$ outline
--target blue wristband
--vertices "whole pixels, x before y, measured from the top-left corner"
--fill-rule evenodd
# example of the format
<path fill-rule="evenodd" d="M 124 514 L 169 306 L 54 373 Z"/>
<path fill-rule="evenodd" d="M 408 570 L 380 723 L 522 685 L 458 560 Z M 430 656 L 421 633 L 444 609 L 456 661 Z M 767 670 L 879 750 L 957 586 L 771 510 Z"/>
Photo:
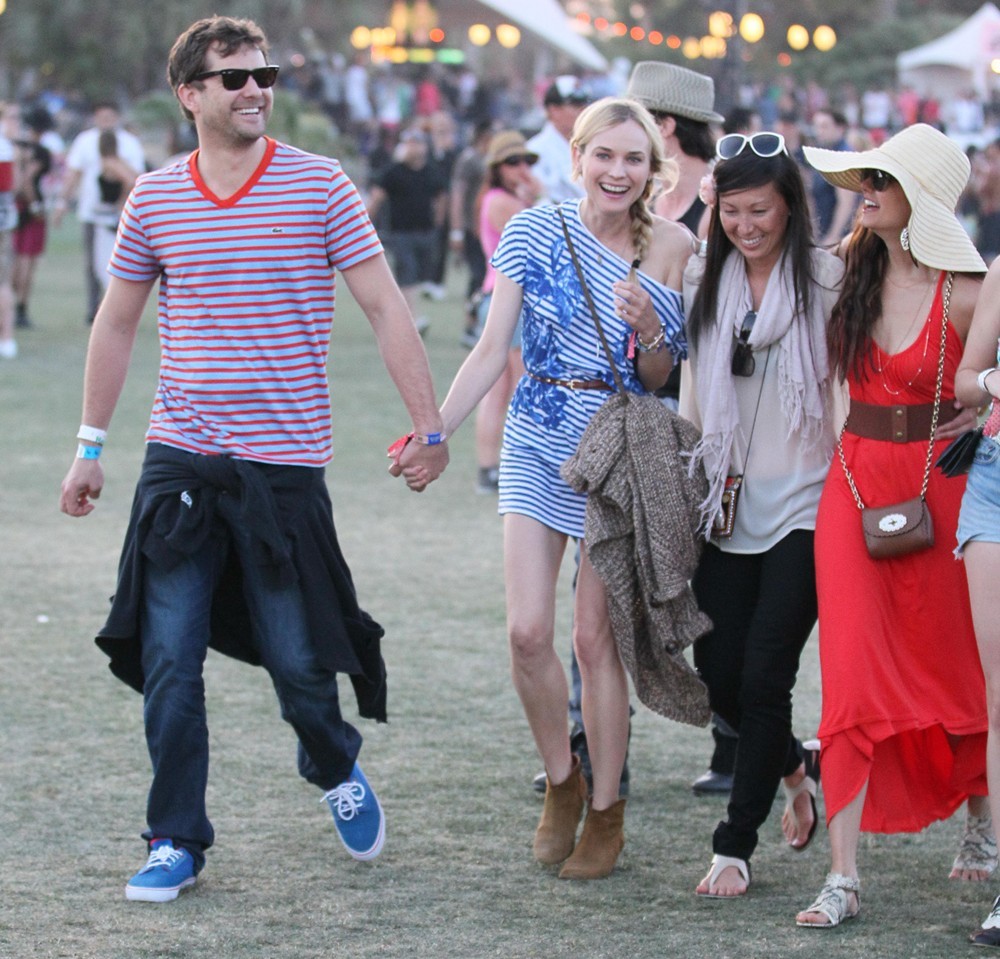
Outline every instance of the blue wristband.
<path fill-rule="evenodd" d="M 87 460 L 97 460 L 101 457 L 102 450 L 102 446 L 90 445 L 78 443 L 77 458 Z"/>
<path fill-rule="evenodd" d="M 444 431 L 425 434 L 413 433 L 413 439 L 424 445 L 439 445 L 443 443 L 447 440 L 447 436 Z"/>

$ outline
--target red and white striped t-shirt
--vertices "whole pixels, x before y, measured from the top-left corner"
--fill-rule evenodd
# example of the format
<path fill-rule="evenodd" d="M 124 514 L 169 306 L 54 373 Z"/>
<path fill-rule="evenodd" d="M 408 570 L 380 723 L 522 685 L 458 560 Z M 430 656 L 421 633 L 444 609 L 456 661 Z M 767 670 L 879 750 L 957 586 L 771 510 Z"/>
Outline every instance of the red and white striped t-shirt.
<path fill-rule="evenodd" d="M 263 161 L 241 190 L 223 201 L 212 194 L 197 172 L 197 153 L 183 161 L 140 177 L 125 207 L 109 272 L 122 280 L 145 281 L 160 277 L 158 320 L 162 354 L 159 381 L 146 440 L 194 452 L 293 465 L 324 466 L 332 456 L 330 401 L 326 368 L 335 302 L 335 269 L 345 270 L 383 251 L 357 190 L 335 160 L 309 154 L 269 139 Z"/>

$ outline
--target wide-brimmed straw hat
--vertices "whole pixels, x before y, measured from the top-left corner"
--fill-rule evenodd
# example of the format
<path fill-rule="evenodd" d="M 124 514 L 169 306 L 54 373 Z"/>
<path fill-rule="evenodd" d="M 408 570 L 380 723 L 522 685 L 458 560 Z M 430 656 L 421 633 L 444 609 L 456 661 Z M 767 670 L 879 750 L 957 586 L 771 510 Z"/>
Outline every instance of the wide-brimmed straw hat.
<path fill-rule="evenodd" d="M 519 156 L 525 156 L 532 165 L 539 159 L 539 155 L 528 148 L 525 139 L 521 133 L 512 130 L 499 132 L 491 140 L 488 149 L 486 160 L 487 165 L 492 167 L 499 164 L 512 157 Z"/>
<path fill-rule="evenodd" d="M 634 66 L 625 95 L 642 103 L 648 110 L 679 116 L 706 123 L 721 123 L 724 118 L 714 110 L 714 84 L 712 78 L 680 66 L 656 61 L 641 61 Z"/>
<path fill-rule="evenodd" d="M 804 146 L 806 159 L 831 185 L 857 192 L 862 192 L 861 172 L 867 169 L 879 170 L 889 174 L 899 182 L 911 208 L 911 216 L 907 227 L 911 253 L 918 262 L 936 269 L 971 272 L 985 272 L 986 265 L 955 213 L 959 199 L 968 182 L 971 170 L 970 162 L 960 147 L 938 130 L 926 124 L 916 124 L 902 130 L 877 148 L 861 152 L 840 151 Z"/>

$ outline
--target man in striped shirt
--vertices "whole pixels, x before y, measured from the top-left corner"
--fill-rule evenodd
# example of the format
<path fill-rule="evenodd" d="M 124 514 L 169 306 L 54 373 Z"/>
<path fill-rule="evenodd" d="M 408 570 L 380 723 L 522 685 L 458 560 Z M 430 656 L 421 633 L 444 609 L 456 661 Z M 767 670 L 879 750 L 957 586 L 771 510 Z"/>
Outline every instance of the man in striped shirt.
<path fill-rule="evenodd" d="M 142 308 L 157 281 L 162 359 L 143 466 L 119 570 L 118 587 L 108 620 L 97 639 L 116 675 L 143 692 L 146 739 L 154 772 L 147 807 L 148 860 L 126 885 L 127 899 L 168 902 L 194 883 L 215 835 L 205 810 L 208 753 L 202 668 L 208 646 L 264 666 L 273 680 L 283 714 L 299 737 L 299 772 L 323 791 L 342 841 L 354 859 L 371 860 L 382 850 L 385 816 L 357 761 L 362 736 L 340 716 L 336 673 L 349 673 L 362 716 L 385 720 L 385 670 L 378 646 L 383 630 L 358 606 L 349 570 L 339 550 L 323 472 L 333 453 L 326 367 L 334 309 L 335 271 L 339 271 L 373 327 L 386 366 L 410 415 L 418 448 L 404 474 L 410 488 L 420 491 L 444 469 L 448 456 L 425 352 L 359 195 L 336 161 L 304 153 L 265 136 L 278 67 L 268 64 L 266 38 L 253 22 L 214 16 L 194 24 L 178 38 L 170 54 L 168 76 L 183 111 L 196 125 L 199 147 L 190 157 L 140 178 L 126 204 L 109 270 L 111 282 L 96 317 L 88 353 L 78 455 L 63 483 L 60 508 L 73 517 L 89 514 L 104 485 L 99 457 L 124 380 Z"/>

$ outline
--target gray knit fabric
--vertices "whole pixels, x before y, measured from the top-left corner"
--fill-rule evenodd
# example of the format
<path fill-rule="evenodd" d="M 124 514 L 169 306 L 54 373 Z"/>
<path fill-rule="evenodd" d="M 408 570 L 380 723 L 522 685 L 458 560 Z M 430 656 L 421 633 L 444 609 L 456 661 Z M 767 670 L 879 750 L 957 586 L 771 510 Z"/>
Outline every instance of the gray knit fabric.
<path fill-rule="evenodd" d="M 690 584 L 705 540 L 698 534 L 699 506 L 707 494 L 707 483 L 701 469 L 691 478 L 681 454 L 692 449 L 700 437 L 696 428 L 652 396 L 616 393 L 598 411 L 587 426 L 576 453 L 562 466 L 561 475 L 572 488 L 588 495 L 585 524 L 585 540 L 590 560 L 606 586 L 611 622 L 618 650 L 641 702 L 664 717 L 694 725 L 706 725 L 710 718 L 707 691 L 683 651 L 713 627 L 709 618 L 699 610 Z"/>

